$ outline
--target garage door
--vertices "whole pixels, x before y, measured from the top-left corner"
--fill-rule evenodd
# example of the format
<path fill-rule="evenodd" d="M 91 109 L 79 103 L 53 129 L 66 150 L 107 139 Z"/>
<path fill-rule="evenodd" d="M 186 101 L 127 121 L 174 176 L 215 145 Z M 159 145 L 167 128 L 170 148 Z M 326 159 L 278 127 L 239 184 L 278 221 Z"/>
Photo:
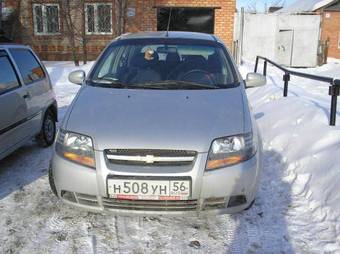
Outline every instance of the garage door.
<path fill-rule="evenodd" d="M 201 32 L 213 34 L 214 32 L 214 8 L 157 8 L 157 31 L 166 31 L 170 16 L 169 31 L 184 31 Z"/>

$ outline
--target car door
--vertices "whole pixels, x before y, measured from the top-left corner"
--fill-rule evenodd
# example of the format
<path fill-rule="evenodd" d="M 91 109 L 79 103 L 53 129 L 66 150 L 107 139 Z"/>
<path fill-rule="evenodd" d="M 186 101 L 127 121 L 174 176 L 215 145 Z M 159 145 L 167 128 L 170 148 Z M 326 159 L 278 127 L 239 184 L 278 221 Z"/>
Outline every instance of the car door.
<path fill-rule="evenodd" d="M 48 99 L 46 95 L 51 89 L 50 85 L 48 81 L 47 76 L 44 70 L 35 56 L 29 48 L 16 48 L 14 47 L 9 49 L 9 50 L 17 68 L 21 75 L 22 81 L 26 87 L 28 94 L 27 102 L 28 106 L 28 114 L 30 117 L 29 123 L 32 133 L 36 134 L 39 132 L 46 103 Z"/>
<path fill-rule="evenodd" d="M 14 67 L 13 63 L 5 50 L 0 50 L 0 120 L 0 156 L 13 147 L 29 136 L 29 130 L 26 125 L 28 115 L 26 98 L 27 94 L 26 88 L 20 83 L 19 79 Z"/>

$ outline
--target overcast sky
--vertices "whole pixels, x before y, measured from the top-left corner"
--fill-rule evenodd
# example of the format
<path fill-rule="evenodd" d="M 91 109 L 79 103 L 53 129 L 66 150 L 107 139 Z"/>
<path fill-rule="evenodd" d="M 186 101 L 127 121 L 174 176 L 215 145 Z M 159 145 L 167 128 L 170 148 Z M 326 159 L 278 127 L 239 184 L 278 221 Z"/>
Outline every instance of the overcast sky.
<path fill-rule="evenodd" d="M 264 7 L 266 2 L 268 7 L 271 6 L 272 3 L 277 2 L 276 0 L 237 0 L 237 8 L 245 7 L 246 10 L 248 5 L 253 3 L 256 2 L 257 9 L 261 12 L 264 11 Z M 297 0 L 285 0 L 285 5 L 286 7 L 288 5 Z"/>

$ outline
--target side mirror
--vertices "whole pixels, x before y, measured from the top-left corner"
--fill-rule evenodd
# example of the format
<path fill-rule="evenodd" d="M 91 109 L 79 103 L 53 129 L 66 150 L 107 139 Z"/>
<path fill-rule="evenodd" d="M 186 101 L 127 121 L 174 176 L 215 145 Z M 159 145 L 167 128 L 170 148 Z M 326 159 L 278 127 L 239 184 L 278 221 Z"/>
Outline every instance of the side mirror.
<path fill-rule="evenodd" d="M 82 70 L 76 70 L 78 71 L 74 71 L 69 74 L 68 78 L 70 82 L 78 85 L 82 85 L 82 84 L 85 80 L 85 76 L 86 76 L 85 72 Z"/>
<path fill-rule="evenodd" d="M 248 73 L 245 81 L 246 85 L 246 88 L 253 88 L 262 86 L 266 85 L 266 77 L 263 75 L 256 73 Z"/>

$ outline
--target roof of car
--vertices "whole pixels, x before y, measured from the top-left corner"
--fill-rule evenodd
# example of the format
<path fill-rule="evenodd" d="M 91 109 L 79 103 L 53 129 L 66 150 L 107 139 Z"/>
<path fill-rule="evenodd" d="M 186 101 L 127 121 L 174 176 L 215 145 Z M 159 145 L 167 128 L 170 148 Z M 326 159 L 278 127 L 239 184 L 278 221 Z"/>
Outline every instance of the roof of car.
<path fill-rule="evenodd" d="M 204 33 L 190 32 L 178 32 L 173 31 L 165 32 L 167 31 L 162 31 L 160 32 L 145 32 L 131 33 L 125 34 L 120 36 L 119 40 L 132 39 L 158 39 L 156 38 L 163 39 L 169 38 L 180 39 L 193 39 L 211 41 L 218 41 L 218 39 L 213 35 Z"/>
<path fill-rule="evenodd" d="M 13 43 L 0 43 L 0 49 L 13 48 L 13 47 L 18 48 L 30 48 L 29 46 L 21 44 Z"/>

